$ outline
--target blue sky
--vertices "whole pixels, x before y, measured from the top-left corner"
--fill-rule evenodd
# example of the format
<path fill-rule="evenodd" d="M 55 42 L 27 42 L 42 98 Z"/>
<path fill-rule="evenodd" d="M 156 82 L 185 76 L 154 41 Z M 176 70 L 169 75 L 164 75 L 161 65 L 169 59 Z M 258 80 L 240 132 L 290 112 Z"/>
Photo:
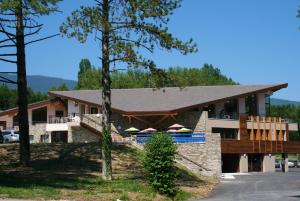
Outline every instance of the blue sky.
<path fill-rule="evenodd" d="M 198 43 L 199 53 L 183 56 L 176 52 L 166 52 L 156 51 L 151 57 L 161 67 L 177 66 L 194 67 L 201 67 L 205 62 L 220 68 L 223 73 L 242 84 L 256 84 L 289 82 L 289 88 L 276 93 L 274 97 L 300 101 L 299 85 L 300 71 L 300 18 L 296 18 L 298 8 L 300 0 L 208 0 L 184 0 L 181 8 L 176 11 L 170 22 L 170 31 L 180 38 L 186 40 L 191 37 Z M 87 44 L 80 44 L 76 40 L 59 37 L 35 44 L 27 48 L 27 62 L 28 74 L 35 75 L 46 75 L 76 80 L 79 61 L 83 58 L 89 58 L 95 66 L 99 66 L 100 62 L 97 58 L 100 51 L 96 42 L 91 39 Z M 60 9 L 64 12 L 40 19 L 45 23 L 44 35 L 56 33 L 60 24 L 73 9 L 77 8 L 82 4 L 89 2 L 91 0 L 64 0 L 60 5 Z M 15 67 L 4 63 L 0 63 L 0 69 L 11 70 Z"/>

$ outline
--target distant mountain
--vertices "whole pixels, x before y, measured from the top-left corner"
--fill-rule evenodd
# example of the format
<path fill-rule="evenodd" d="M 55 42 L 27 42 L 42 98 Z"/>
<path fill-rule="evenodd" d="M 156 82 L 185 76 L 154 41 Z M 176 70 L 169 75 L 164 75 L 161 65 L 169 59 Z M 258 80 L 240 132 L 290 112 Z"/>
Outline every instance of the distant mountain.
<path fill-rule="evenodd" d="M 271 105 L 295 105 L 300 106 L 300 102 L 294 101 L 285 100 L 283 99 L 271 98 Z"/>
<path fill-rule="evenodd" d="M 63 79 L 54 77 L 43 76 L 37 75 L 28 75 L 27 78 L 28 85 L 32 90 L 36 92 L 38 91 L 42 92 L 47 93 L 51 87 L 55 86 L 59 86 L 65 83 L 69 89 L 74 89 L 77 83 L 76 81 Z M 1 74 L 1 76 L 3 76 L 11 80 L 13 80 L 15 81 L 17 77 L 13 74 Z M 7 85 L 11 88 L 16 88 L 16 85 L 10 84 Z"/>

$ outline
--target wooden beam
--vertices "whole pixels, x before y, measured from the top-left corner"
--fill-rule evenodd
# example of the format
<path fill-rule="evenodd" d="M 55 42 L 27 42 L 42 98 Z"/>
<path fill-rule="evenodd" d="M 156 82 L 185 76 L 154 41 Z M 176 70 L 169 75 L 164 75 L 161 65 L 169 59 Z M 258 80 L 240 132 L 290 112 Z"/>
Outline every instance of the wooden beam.
<path fill-rule="evenodd" d="M 179 114 L 176 112 L 125 112 L 127 113 L 123 113 L 122 116 L 163 116 L 170 115 L 168 116 L 172 115 L 175 116 Z"/>
<path fill-rule="evenodd" d="M 153 124 L 153 123 L 145 120 L 139 117 L 135 116 L 130 116 L 133 118 L 141 122 L 147 124 L 145 125 L 152 126 Z"/>
<path fill-rule="evenodd" d="M 175 116 L 176 115 L 170 115 L 170 116 L 176 123 L 177 120 Z"/>
<path fill-rule="evenodd" d="M 157 125 L 169 117 L 169 115 L 167 115 L 163 117 L 153 124 L 156 125 Z"/>

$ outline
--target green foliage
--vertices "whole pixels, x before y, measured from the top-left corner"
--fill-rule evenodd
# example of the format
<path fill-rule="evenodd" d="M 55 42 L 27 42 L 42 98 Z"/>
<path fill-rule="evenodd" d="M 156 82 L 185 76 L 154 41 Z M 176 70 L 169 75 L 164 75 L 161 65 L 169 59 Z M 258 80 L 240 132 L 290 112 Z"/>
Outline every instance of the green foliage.
<path fill-rule="evenodd" d="M 4 110 L 12 108 L 17 106 L 17 91 L 14 89 L 10 89 L 5 85 L 0 85 L 0 110 Z M 27 90 L 28 96 L 28 103 L 32 103 L 48 99 L 48 96 L 45 94 L 41 92 L 33 92 L 30 88 Z"/>
<path fill-rule="evenodd" d="M 167 79 L 164 80 L 161 87 L 173 87 L 178 86 L 182 87 L 187 86 L 196 86 L 219 85 L 230 85 L 237 84 L 236 82 L 222 74 L 220 70 L 208 64 L 204 64 L 203 68 L 183 68 L 179 67 L 167 69 L 165 72 Z M 131 69 L 122 72 L 116 71 L 111 73 L 112 88 L 126 89 L 127 88 L 153 88 L 157 86 L 156 77 L 152 76 L 150 72 L 146 70 L 136 69 Z M 78 75 L 78 79 L 79 77 L 77 89 L 97 89 L 101 88 L 101 69 L 99 70 L 91 66 L 83 71 L 80 67 Z"/>
<path fill-rule="evenodd" d="M 0 110 L 4 110 L 15 107 L 17 103 L 17 94 L 16 90 L 12 90 L 10 89 L 5 85 L 0 85 Z"/>
<path fill-rule="evenodd" d="M 100 89 L 101 85 L 101 77 L 102 79 L 101 71 L 92 66 L 89 60 L 87 59 L 82 59 L 79 65 L 78 80 L 77 87 L 75 88 L 80 89 Z"/>
<path fill-rule="evenodd" d="M 0 5 L 0 10 L 3 11 L 11 11 L 16 9 L 20 7 L 20 6 L 24 8 L 23 9 L 24 14 L 44 15 L 48 15 L 52 12 L 54 12 L 58 11 L 58 8 L 56 4 L 62 0 L 59 0 L 14 0 L 1 0 Z"/>
<path fill-rule="evenodd" d="M 54 86 L 49 89 L 49 91 L 69 91 L 69 89 L 65 83 L 62 84 L 58 86 Z"/>
<path fill-rule="evenodd" d="M 300 106 L 290 105 L 272 105 L 270 109 L 270 116 L 274 116 L 281 117 L 285 119 L 289 120 L 293 122 L 298 123 L 299 126 L 300 124 Z M 299 134 L 300 129 L 300 127 L 298 132 L 290 132 L 290 140 L 295 140 L 300 141 L 300 132 Z"/>
<path fill-rule="evenodd" d="M 170 137 L 164 136 L 157 134 L 150 138 L 149 142 L 145 144 L 143 164 L 147 174 L 147 178 L 150 184 L 154 189 L 163 194 L 170 196 L 175 196 L 177 191 L 175 181 L 176 177 L 175 170 L 175 161 L 176 147 L 173 143 Z"/>

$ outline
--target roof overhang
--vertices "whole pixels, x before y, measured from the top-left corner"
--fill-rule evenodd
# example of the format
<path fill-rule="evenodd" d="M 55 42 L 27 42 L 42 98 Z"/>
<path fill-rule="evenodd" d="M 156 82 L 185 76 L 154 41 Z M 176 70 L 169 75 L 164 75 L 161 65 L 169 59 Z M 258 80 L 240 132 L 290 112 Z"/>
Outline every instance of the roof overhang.
<path fill-rule="evenodd" d="M 185 107 L 181 107 L 171 110 L 164 110 L 154 111 L 156 110 L 150 111 L 135 111 L 133 110 L 129 111 L 125 111 L 121 109 L 114 107 L 112 107 L 112 111 L 115 112 L 119 113 L 124 116 L 128 116 L 132 115 L 139 116 L 144 116 L 165 115 L 173 115 L 178 113 L 179 112 L 184 111 L 189 109 L 201 107 L 220 102 L 232 99 L 249 96 L 249 95 L 253 94 L 262 93 L 274 92 L 284 88 L 285 88 L 289 87 L 288 86 L 287 82 L 283 84 L 279 84 L 268 87 L 262 89 L 256 90 L 250 91 L 252 92 L 243 93 L 233 96 L 229 96 L 224 98 L 212 100 L 212 101 L 203 102 L 200 104 L 188 105 Z M 50 91 L 48 94 L 51 96 L 59 97 L 59 98 L 72 100 L 73 101 L 90 105 L 95 105 L 93 106 L 101 107 L 101 104 L 96 104 L 92 102 L 78 98 L 71 97 L 60 94 L 54 91 Z"/>

